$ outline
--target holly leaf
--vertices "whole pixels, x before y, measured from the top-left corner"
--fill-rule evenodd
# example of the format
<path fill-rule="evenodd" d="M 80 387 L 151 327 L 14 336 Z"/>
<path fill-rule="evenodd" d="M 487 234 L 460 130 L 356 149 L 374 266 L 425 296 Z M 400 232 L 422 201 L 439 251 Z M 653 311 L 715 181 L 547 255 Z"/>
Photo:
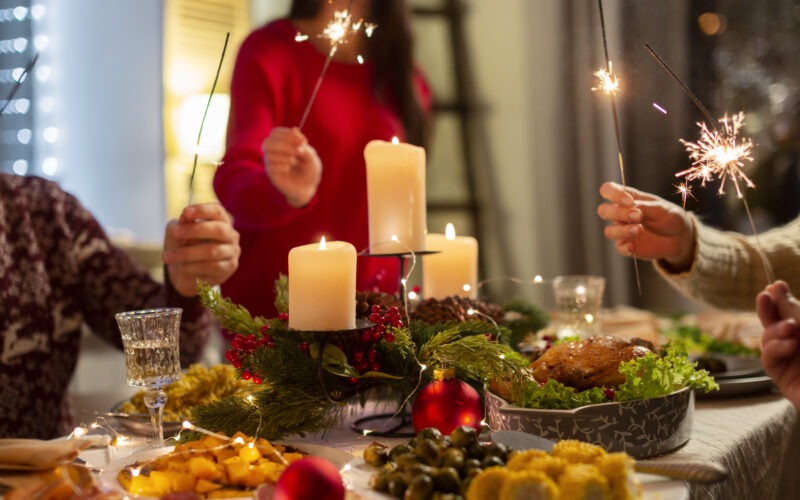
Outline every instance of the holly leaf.
<path fill-rule="evenodd" d="M 344 352 L 336 346 L 329 344 L 325 344 L 322 354 L 322 367 L 327 371 L 332 374 L 345 377 L 356 378 L 360 376 L 357 370 L 351 365 L 350 365 Z M 309 352 L 313 360 L 319 360 L 320 348 L 320 344 L 316 343 L 309 346 Z"/>

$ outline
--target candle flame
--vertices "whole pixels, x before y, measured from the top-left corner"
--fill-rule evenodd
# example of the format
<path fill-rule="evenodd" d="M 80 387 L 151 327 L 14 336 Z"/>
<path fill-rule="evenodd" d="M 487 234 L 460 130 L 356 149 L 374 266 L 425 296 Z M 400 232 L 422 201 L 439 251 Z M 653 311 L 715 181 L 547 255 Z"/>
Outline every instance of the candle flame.
<path fill-rule="evenodd" d="M 326 241 L 324 236 L 323 236 L 320 241 L 319 248 L 321 250 L 325 250 L 326 248 Z"/>
<path fill-rule="evenodd" d="M 456 235 L 453 223 L 447 223 L 445 231 L 445 238 L 448 240 L 455 240 L 456 236 Z"/>
<path fill-rule="evenodd" d="M 397 145 L 400 143 L 398 137 L 394 136 L 391 141 L 392 144 Z"/>

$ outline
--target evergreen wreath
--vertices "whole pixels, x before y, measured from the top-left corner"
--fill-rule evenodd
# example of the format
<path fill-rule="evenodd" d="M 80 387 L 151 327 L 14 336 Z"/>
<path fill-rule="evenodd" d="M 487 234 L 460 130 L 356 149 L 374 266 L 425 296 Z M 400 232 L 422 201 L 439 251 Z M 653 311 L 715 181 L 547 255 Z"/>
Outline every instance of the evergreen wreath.
<path fill-rule="evenodd" d="M 276 282 L 276 305 L 280 313 L 277 318 L 254 317 L 243 307 L 221 296 L 216 289 L 204 283 L 198 285 L 202 303 L 217 319 L 221 327 L 234 334 L 226 358 L 238 369 L 240 377 L 253 381 L 252 388 L 244 393 L 196 407 L 192 413 L 193 422 L 203 428 L 231 435 L 238 431 L 271 439 L 323 430 L 338 425 L 351 401 L 359 401 L 363 406 L 373 388 L 385 388 L 401 409 L 412 400 L 416 391 L 432 380 L 434 367 L 453 367 L 458 378 L 480 389 L 491 380 L 502 380 L 512 388 L 522 388 L 528 378 L 527 361 L 512 346 L 526 333 L 545 326 L 547 317 L 534 307 L 517 302 L 501 312 L 514 311 L 514 321 L 496 321 L 483 303 L 455 297 L 428 304 L 428 318 L 433 308 L 442 320 L 432 323 L 414 319 L 418 314 L 406 315 L 392 295 L 359 292 L 358 315 L 375 325 L 355 332 L 301 332 L 288 329 L 287 300 L 287 278 L 282 276 Z M 443 313 L 447 308 L 470 311 L 468 317 L 455 320 Z M 423 302 L 416 309 L 424 309 Z"/>

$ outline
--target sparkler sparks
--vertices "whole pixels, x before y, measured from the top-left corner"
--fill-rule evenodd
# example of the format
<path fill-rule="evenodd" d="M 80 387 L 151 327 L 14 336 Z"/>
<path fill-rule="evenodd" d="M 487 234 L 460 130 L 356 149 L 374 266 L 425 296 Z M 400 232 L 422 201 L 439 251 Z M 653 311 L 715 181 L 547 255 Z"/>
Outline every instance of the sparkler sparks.
<path fill-rule="evenodd" d="M 330 48 L 322 69 L 305 109 L 299 124 L 298 128 L 302 129 L 304 125 L 331 61 L 336 53 L 340 45 L 347 43 L 348 39 L 348 35 L 355 34 L 363 29 L 366 36 L 371 37 L 377 27 L 377 24 L 365 22 L 361 19 L 354 22 L 350 10 L 351 0 L 348 4 L 348 8 L 344 10 L 335 12 L 334 17 L 317 37 L 329 39 L 330 44 Z M 302 42 L 308 40 L 308 35 L 303 34 L 298 32 L 295 36 L 295 41 Z M 356 58 L 361 65 L 363 62 L 363 57 L 359 54 Z"/>
<path fill-rule="evenodd" d="M 598 79 L 598 86 L 592 88 L 593 91 L 601 91 L 609 95 L 614 95 L 618 94 L 620 90 L 620 86 L 618 78 L 613 71 L 612 62 L 608 61 L 608 69 L 602 68 L 595 72 L 594 74 Z"/>
<path fill-rule="evenodd" d="M 727 179 L 734 184 L 739 200 L 744 197 L 741 187 L 740 182 L 750 189 L 756 186 L 743 171 L 746 162 L 752 161 L 751 153 L 753 145 L 751 139 L 738 135 L 744 122 L 744 113 L 740 112 L 729 118 L 727 114 L 718 121 L 722 126 L 720 130 L 709 128 L 705 122 L 698 123 L 700 130 L 700 138 L 696 143 L 680 139 L 693 162 L 692 167 L 674 174 L 678 177 L 683 177 L 688 181 L 700 180 L 702 185 L 715 178 L 721 180 L 718 195 L 723 195 Z"/>
<path fill-rule="evenodd" d="M 690 186 L 684 182 L 678 184 L 672 184 L 676 189 L 675 193 L 681 195 L 682 199 L 682 204 L 685 209 L 687 198 L 690 197 L 696 200 L 696 197 L 692 194 Z"/>

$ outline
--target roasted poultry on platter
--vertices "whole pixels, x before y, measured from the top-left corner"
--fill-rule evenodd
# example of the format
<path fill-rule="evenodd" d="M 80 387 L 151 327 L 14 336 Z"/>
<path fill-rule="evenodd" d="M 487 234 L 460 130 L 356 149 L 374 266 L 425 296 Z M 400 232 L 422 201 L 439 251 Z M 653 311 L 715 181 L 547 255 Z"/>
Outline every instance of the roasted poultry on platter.
<path fill-rule="evenodd" d="M 580 341 L 567 342 L 554 345 L 544 352 L 531 366 L 535 379 L 541 384 L 552 378 L 566 385 L 582 391 L 594 387 L 615 387 L 625 382 L 625 376 L 618 371 L 620 363 L 644 356 L 653 349 L 643 345 L 612 336 L 596 336 Z"/>

